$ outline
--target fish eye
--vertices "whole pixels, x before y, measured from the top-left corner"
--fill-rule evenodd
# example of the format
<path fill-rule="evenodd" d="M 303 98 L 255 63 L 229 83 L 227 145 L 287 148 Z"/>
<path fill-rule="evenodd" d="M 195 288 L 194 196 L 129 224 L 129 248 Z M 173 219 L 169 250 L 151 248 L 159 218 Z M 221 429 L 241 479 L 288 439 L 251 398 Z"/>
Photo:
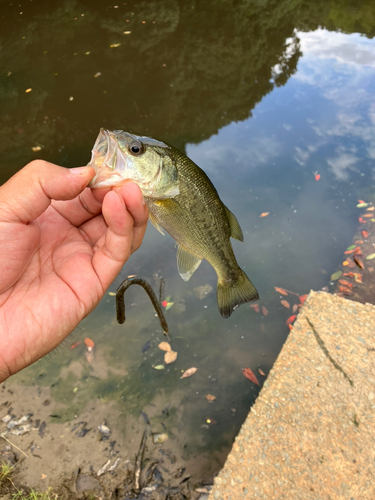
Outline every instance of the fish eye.
<path fill-rule="evenodd" d="M 144 149 L 143 144 L 139 141 L 132 141 L 134 142 L 130 143 L 128 149 L 131 154 L 135 156 L 139 156 L 143 154 L 144 153 Z"/>

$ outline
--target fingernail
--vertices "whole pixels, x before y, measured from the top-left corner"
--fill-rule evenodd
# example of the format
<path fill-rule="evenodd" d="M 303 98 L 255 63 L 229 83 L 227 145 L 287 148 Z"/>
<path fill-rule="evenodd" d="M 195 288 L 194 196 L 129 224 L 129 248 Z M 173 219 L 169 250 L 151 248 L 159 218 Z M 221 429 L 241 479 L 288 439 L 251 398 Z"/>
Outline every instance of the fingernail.
<path fill-rule="evenodd" d="M 80 175 L 86 172 L 87 167 L 76 167 L 74 168 L 70 168 L 69 170 L 71 174 Z"/>

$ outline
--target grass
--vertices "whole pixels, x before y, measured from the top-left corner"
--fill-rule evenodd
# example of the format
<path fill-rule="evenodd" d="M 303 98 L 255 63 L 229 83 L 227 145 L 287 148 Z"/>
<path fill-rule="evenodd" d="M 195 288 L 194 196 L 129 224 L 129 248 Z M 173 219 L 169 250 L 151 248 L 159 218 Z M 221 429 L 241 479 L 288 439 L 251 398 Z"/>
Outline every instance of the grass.
<path fill-rule="evenodd" d="M 13 481 L 14 467 L 9 465 L 4 462 L 0 462 L 0 498 L 2 498 L 6 493 L 11 500 L 56 500 L 57 496 L 53 494 L 50 488 L 44 492 L 38 492 L 32 489 L 27 491 L 23 488 L 15 485 Z"/>

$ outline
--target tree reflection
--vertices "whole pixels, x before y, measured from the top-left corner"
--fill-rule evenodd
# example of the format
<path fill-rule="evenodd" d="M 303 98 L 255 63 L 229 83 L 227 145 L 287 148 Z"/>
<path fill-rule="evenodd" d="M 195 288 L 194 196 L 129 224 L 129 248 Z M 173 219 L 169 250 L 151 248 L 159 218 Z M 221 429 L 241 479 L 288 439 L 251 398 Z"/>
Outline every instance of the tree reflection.
<path fill-rule="evenodd" d="M 0 118 L 0 151 L 4 166 L 11 168 L 3 178 L 33 157 L 31 147 L 39 144 L 43 147 L 42 158 L 68 165 L 87 163 L 89 152 L 100 127 L 119 128 L 160 138 L 183 149 L 187 142 L 199 142 L 215 133 L 226 124 L 247 118 L 256 104 L 276 86 L 284 85 L 295 71 L 301 54 L 296 30 L 310 30 L 325 25 L 328 29 L 359 30 L 370 37 L 374 35 L 374 8 L 370 2 L 332 1 L 307 2 L 300 0 L 241 0 L 206 2 L 202 1 L 164 0 L 123 3 L 116 9 L 88 0 L 64 0 L 57 9 L 48 2 L 31 2 L 21 16 L 17 5 L 2 7 L 3 25 L 0 40 L 0 67 L 4 69 L 0 79 L 0 99 L 2 111 Z"/>

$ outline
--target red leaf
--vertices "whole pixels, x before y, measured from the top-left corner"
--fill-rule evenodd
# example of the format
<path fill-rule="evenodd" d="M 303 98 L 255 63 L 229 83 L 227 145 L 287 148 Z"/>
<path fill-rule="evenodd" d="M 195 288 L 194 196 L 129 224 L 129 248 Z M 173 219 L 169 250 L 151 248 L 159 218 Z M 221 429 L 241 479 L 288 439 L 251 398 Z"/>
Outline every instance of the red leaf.
<path fill-rule="evenodd" d="M 289 309 L 290 307 L 290 306 L 289 302 L 285 300 L 281 300 L 281 304 L 285 307 Z"/>
<path fill-rule="evenodd" d="M 286 295 L 284 296 L 288 295 L 287 291 L 285 289 L 278 287 L 274 287 L 276 291 L 283 295 Z"/>
<path fill-rule="evenodd" d="M 353 285 L 353 283 L 351 283 L 344 279 L 340 279 L 337 281 L 343 285 L 345 285 L 347 287 L 352 287 Z"/>
<path fill-rule="evenodd" d="M 362 232 L 361 230 L 362 235 L 364 238 L 368 238 L 369 234 L 367 231 L 363 230 Z"/>
<path fill-rule="evenodd" d="M 89 338 L 85 338 L 84 341 L 85 345 L 89 348 L 93 348 L 94 346 L 95 345 L 93 340 Z"/>
<path fill-rule="evenodd" d="M 258 314 L 260 310 L 259 305 L 260 304 L 250 304 L 250 307 L 254 309 Z"/>
<path fill-rule="evenodd" d="M 289 317 L 286 322 L 287 325 L 291 325 L 291 323 L 293 323 L 295 321 L 296 317 L 296 315 L 293 315 Z"/>
<path fill-rule="evenodd" d="M 269 312 L 268 311 L 265 306 L 262 306 L 262 312 L 264 316 L 267 316 Z"/>
<path fill-rule="evenodd" d="M 70 346 L 70 349 L 74 349 L 75 348 L 82 343 L 80 342 L 82 341 L 78 341 L 74 343 Z"/>
<path fill-rule="evenodd" d="M 315 180 L 318 181 L 319 181 L 320 177 L 321 178 L 320 174 L 316 174 L 315 176 Z"/>
<path fill-rule="evenodd" d="M 241 369 L 244 376 L 255 384 L 259 386 L 260 386 L 259 382 L 257 378 L 253 372 L 250 368 Z"/>
<path fill-rule="evenodd" d="M 360 204 L 362 204 L 366 203 L 366 202 L 362 200 L 358 200 L 359 205 Z"/>
<path fill-rule="evenodd" d="M 162 300 L 162 306 L 165 307 L 169 304 L 168 303 L 165 299 L 163 302 Z"/>
<path fill-rule="evenodd" d="M 303 304 L 304 304 L 305 300 L 306 300 L 308 295 L 306 293 L 305 295 L 299 296 L 300 303 Z"/>

